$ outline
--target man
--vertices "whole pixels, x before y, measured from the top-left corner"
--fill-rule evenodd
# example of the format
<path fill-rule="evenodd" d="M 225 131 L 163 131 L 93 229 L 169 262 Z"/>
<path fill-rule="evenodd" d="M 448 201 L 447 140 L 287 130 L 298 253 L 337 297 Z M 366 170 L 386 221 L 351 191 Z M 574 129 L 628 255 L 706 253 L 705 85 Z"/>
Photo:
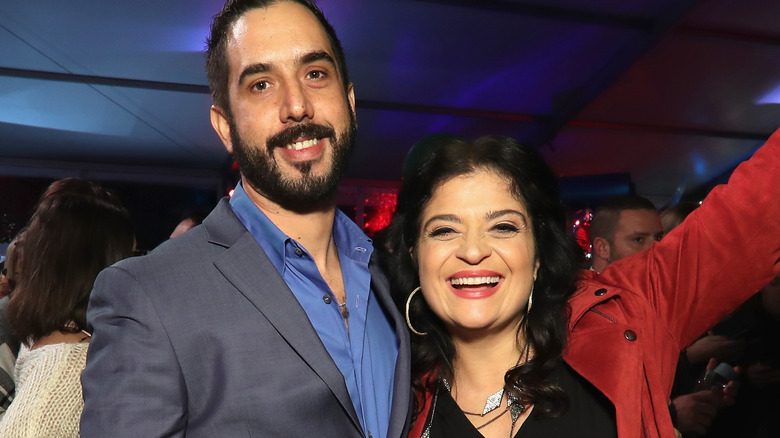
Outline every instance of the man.
<path fill-rule="evenodd" d="M 590 227 L 590 237 L 592 248 L 592 269 L 599 273 L 611 263 L 633 254 L 647 249 L 662 238 L 663 231 L 659 216 L 652 202 L 642 197 L 634 195 L 625 195 L 611 199 L 595 211 Z"/>
<path fill-rule="evenodd" d="M 663 237 L 664 232 L 660 216 L 652 203 L 645 198 L 634 195 L 626 195 L 613 198 L 597 209 L 591 222 L 590 235 L 592 250 L 592 269 L 599 273 L 612 263 L 649 248 Z M 721 400 L 710 391 L 701 391 L 675 396 L 670 403 L 670 409 L 675 427 L 686 436 L 697 436 L 705 434 L 717 412 Z M 676 379 L 686 380 L 690 373 L 690 364 L 684 352 L 680 356 Z M 690 392 L 691 388 L 681 392 Z"/>
<path fill-rule="evenodd" d="M 410 408 L 409 341 L 404 322 L 392 304 L 385 278 L 376 270 L 370 240 L 335 207 L 336 188 L 349 157 L 355 128 L 354 96 L 338 38 L 315 5 L 309 0 L 230 0 L 213 22 L 207 60 L 212 97 L 211 122 L 229 152 L 235 155 L 243 177 L 231 201 L 223 200 L 201 225 L 159 247 L 148 256 L 128 260 L 104 271 L 96 281 L 87 317 L 95 329 L 83 379 L 85 405 L 81 427 L 82 437 L 234 436 L 403 437 Z"/>

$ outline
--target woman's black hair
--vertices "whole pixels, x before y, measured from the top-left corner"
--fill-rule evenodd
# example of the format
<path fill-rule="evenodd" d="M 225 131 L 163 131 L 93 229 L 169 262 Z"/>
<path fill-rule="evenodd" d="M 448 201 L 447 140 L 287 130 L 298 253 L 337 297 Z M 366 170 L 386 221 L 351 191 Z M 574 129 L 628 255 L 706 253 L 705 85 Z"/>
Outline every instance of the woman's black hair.
<path fill-rule="evenodd" d="M 76 332 L 87 329 L 86 310 L 93 283 L 101 270 L 118 261 L 131 255 L 134 244 L 134 234 L 128 213 L 115 195 L 93 182 L 78 178 L 67 178 L 53 182 L 42 196 L 29 222 L 20 245 L 22 250 L 16 287 L 6 309 L 9 321 L 19 339 L 24 342 L 35 341 L 56 330 Z"/>
<path fill-rule="evenodd" d="M 421 214 L 436 189 L 452 178 L 484 170 L 494 172 L 509 181 L 513 196 L 524 204 L 530 217 L 539 266 L 533 294 L 533 309 L 524 318 L 520 327 L 533 355 L 527 362 L 508 371 L 505 376 L 506 389 L 519 398 L 526 406 L 533 404 L 536 412 L 551 416 L 559 415 L 566 409 L 567 399 L 562 390 L 548 380 L 549 373 L 559 364 L 566 341 L 568 314 L 567 300 L 574 291 L 577 272 L 581 265 L 582 253 L 571 235 L 566 231 L 564 210 L 559 198 L 558 180 L 539 153 L 533 148 L 524 146 L 507 137 L 486 136 L 471 142 L 455 138 L 432 151 L 403 182 L 393 222 L 383 235 L 381 249 L 383 266 L 391 282 L 396 302 L 403 313 L 410 292 L 420 284 L 417 267 L 411 254 L 419 239 Z M 444 325 L 418 295 L 412 299 L 409 318 L 417 331 L 428 332 L 427 336 L 412 335 L 412 377 L 415 390 L 431 390 L 434 383 L 423 378 L 435 371 L 452 379 L 452 360 L 455 353 L 452 341 Z M 418 413 L 423 406 L 417 406 Z"/>

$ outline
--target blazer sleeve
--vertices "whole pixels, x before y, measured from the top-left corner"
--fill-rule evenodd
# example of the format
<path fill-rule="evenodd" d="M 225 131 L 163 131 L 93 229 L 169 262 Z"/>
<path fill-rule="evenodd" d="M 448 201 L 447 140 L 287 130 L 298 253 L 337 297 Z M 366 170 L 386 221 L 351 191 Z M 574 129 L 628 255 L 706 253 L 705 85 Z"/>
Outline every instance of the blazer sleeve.
<path fill-rule="evenodd" d="M 752 157 L 737 167 L 726 185 L 716 186 L 699 207 L 681 224 L 650 249 L 612 264 L 602 273 L 605 281 L 643 295 L 680 347 L 684 348 L 772 280 L 777 271 L 780 254 L 780 129 Z"/>
<path fill-rule="evenodd" d="M 82 437 L 184 437 L 186 424 L 186 389 L 175 353 L 157 311 L 135 277 L 125 269 L 111 266 L 98 276 L 90 300 L 87 315 L 88 323 L 94 330 L 88 353 L 86 368 L 81 376 L 85 403 L 80 425 Z"/>

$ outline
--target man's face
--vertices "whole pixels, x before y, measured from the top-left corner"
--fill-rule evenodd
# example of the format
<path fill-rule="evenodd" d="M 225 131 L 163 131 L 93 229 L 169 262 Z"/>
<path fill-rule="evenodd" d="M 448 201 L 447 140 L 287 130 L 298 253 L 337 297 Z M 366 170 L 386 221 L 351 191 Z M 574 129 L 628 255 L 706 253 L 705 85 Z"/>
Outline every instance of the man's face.
<path fill-rule="evenodd" d="M 234 23 L 227 38 L 227 55 L 229 67 L 228 85 L 232 114 L 232 119 L 221 109 L 212 109 L 212 123 L 230 152 L 235 155 L 251 195 L 252 191 L 288 209 L 305 209 L 311 204 L 332 197 L 349 159 L 356 125 L 354 117 L 354 94 L 351 86 L 345 91 L 327 35 L 313 14 L 300 4 L 281 2 L 268 7 L 250 10 Z"/>
<path fill-rule="evenodd" d="M 647 210 L 633 209 L 621 211 L 619 220 L 615 230 L 614 236 L 610 245 L 610 250 L 609 263 L 613 262 L 649 248 L 663 237 L 663 231 L 659 216 L 654 210 Z"/>

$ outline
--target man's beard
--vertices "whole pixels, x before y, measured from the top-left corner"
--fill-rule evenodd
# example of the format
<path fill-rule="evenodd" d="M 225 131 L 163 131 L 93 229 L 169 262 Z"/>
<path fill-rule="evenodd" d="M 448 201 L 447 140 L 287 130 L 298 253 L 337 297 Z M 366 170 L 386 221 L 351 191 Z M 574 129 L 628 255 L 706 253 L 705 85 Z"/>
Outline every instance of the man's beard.
<path fill-rule="evenodd" d="M 242 139 L 234 122 L 230 120 L 231 139 L 239 168 L 248 184 L 258 193 L 288 210 L 297 211 L 305 211 L 318 206 L 320 202 L 327 200 L 334 195 L 349 162 L 354 145 L 354 136 L 357 127 L 354 115 L 350 112 L 350 122 L 348 128 L 337 135 L 332 128 L 312 123 L 294 126 L 274 135 L 268 139 L 265 145 L 247 145 Z M 313 161 L 294 163 L 294 167 L 301 173 L 301 178 L 287 178 L 282 174 L 274 154 L 275 148 L 282 148 L 301 137 L 315 137 L 321 140 L 328 139 L 331 146 L 331 158 L 332 164 L 325 174 L 317 176 L 311 173 Z M 320 159 L 328 159 L 324 154 Z"/>

